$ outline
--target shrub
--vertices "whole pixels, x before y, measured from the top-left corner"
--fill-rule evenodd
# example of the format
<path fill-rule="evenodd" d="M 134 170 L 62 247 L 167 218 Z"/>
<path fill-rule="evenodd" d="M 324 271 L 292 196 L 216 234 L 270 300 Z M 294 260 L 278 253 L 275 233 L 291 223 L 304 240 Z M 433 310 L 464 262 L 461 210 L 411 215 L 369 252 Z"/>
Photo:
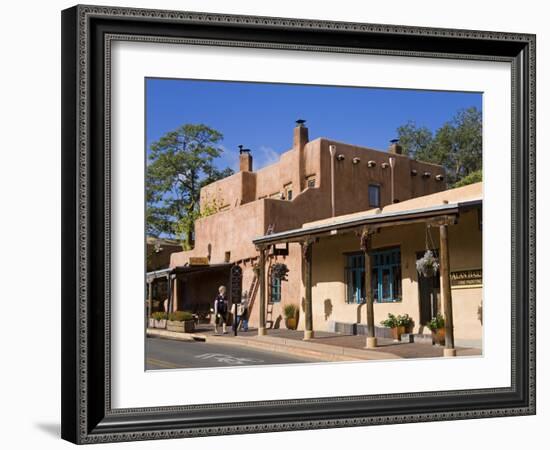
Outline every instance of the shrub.
<path fill-rule="evenodd" d="M 191 320 L 193 319 L 193 314 L 187 311 L 175 311 L 177 312 L 169 313 L 168 317 L 170 321 L 181 321 L 179 322 Z"/>
<path fill-rule="evenodd" d="M 163 320 L 167 318 L 167 316 L 166 312 L 154 312 L 152 315 L 152 317 L 153 319 L 158 321 Z"/>
<path fill-rule="evenodd" d="M 430 330 L 435 331 L 437 330 L 445 327 L 445 321 L 442 315 L 441 314 L 437 314 L 437 316 L 432 318 L 427 324 L 427 326 Z"/>
<path fill-rule="evenodd" d="M 294 304 L 286 304 L 283 311 L 286 319 L 296 317 L 298 306 Z"/>
<path fill-rule="evenodd" d="M 391 328 L 394 328 L 398 326 L 398 318 L 394 315 L 390 313 L 388 313 L 388 318 L 380 322 L 383 326 Z"/>
<path fill-rule="evenodd" d="M 397 316 L 397 326 L 401 326 L 407 328 L 411 327 L 413 324 L 413 319 L 407 314 L 403 314 L 405 315 L 401 315 Z"/>

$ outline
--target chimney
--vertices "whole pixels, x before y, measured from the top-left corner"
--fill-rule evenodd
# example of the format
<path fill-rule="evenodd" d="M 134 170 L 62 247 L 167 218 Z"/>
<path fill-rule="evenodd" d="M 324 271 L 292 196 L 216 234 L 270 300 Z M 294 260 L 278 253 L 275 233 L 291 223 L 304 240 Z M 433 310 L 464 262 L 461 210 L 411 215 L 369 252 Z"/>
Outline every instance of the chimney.
<path fill-rule="evenodd" d="M 296 122 L 296 126 L 293 132 L 293 141 L 294 165 L 292 181 L 296 191 L 298 193 L 302 192 L 305 188 L 305 157 L 304 153 L 305 147 L 309 140 L 308 129 L 305 125 L 305 120 L 299 118 Z"/>
<path fill-rule="evenodd" d="M 251 154 L 250 153 L 250 149 L 247 149 L 243 148 L 243 145 L 239 145 L 239 159 L 240 165 L 239 170 L 242 172 L 252 172 L 253 170 L 253 159 Z"/>
<path fill-rule="evenodd" d="M 397 154 L 401 155 L 403 153 L 403 149 L 401 145 L 399 143 L 399 139 L 392 139 L 390 142 L 390 147 L 389 145 L 388 152 L 390 153 Z"/>
<path fill-rule="evenodd" d="M 302 151 L 305 145 L 309 140 L 308 129 L 305 125 L 306 121 L 302 119 L 298 119 L 296 122 L 296 127 L 294 128 L 294 132 L 293 147 Z"/>

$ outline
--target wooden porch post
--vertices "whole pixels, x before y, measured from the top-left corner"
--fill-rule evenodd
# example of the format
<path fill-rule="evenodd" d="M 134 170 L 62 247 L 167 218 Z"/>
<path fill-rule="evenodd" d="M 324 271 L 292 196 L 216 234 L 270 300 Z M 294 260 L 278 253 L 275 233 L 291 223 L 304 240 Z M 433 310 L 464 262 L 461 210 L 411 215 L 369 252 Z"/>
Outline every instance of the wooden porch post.
<path fill-rule="evenodd" d="M 313 241 L 309 239 L 302 244 L 303 257 L 305 265 L 304 281 L 305 287 L 305 301 L 304 305 L 305 321 L 304 340 L 309 340 L 314 337 L 312 311 L 312 251 Z"/>
<path fill-rule="evenodd" d="M 449 248 L 448 245 L 448 225 L 444 224 L 439 226 L 440 234 L 440 268 L 443 303 L 444 305 L 445 332 L 445 343 L 444 356 L 456 356 L 456 351 L 454 347 L 454 331 L 453 318 L 450 273 Z"/>
<path fill-rule="evenodd" d="M 147 310 L 147 323 L 148 325 L 148 320 L 151 316 L 152 310 L 152 288 L 153 280 L 149 280 L 147 281 L 148 291 Z"/>
<path fill-rule="evenodd" d="M 167 314 L 170 314 L 172 311 L 172 305 L 173 301 L 172 296 L 173 298 L 172 285 L 172 279 L 170 273 L 167 277 L 168 287 L 167 292 L 168 290 L 168 297 Z"/>
<path fill-rule="evenodd" d="M 266 335 L 266 325 L 265 321 L 266 319 L 265 315 L 266 303 L 265 265 L 265 251 L 266 251 L 264 247 L 259 247 L 259 288 L 260 292 L 259 321 L 258 336 Z"/>
<path fill-rule="evenodd" d="M 372 265 L 371 256 L 372 236 L 373 230 L 371 229 L 365 228 L 361 235 L 361 247 L 364 253 L 365 265 L 365 290 L 366 298 L 367 330 L 366 348 L 373 348 L 377 347 L 377 339 L 375 336 L 374 313 L 374 302 L 372 288 Z"/>

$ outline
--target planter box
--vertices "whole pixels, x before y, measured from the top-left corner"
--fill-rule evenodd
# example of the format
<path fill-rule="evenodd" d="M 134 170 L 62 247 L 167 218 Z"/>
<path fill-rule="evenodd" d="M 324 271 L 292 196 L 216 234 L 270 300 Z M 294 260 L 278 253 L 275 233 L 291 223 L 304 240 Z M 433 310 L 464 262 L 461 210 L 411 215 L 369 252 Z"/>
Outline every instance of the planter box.
<path fill-rule="evenodd" d="M 172 321 L 168 320 L 167 322 L 166 329 L 169 331 L 187 333 L 191 333 L 195 330 L 195 325 L 194 320 L 178 321 Z"/>
<path fill-rule="evenodd" d="M 150 328 L 155 328 L 155 320 L 153 318 L 149 318 L 147 323 L 147 327 Z"/>
<path fill-rule="evenodd" d="M 154 328 L 164 329 L 166 328 L 166 324 L 167 320 L 165 319 L 161 320 L 157 320 L 153 319 L 154 323 Z"/>

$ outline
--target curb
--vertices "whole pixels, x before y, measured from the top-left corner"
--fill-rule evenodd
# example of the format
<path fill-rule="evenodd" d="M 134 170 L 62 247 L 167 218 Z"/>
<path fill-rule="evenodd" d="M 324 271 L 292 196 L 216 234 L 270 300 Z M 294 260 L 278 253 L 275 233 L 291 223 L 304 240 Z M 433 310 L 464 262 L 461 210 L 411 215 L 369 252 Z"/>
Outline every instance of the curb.
<path fill-rule="evenodd" d="M 403 359 L 401 357 L 390 353 L 370 350 L 365 350 L 324 344 L 308 341 L 301 341 L 284 338 L 268 336 L 258 336 L 253 338 L 237 337 L 229 339 L 226 337 L 209 335 L 197 333 L 187 333 L 173 332 L 160 329 L 147 329 L 147 336 L 155 336 L 163 338 L 185 341 L 199 341 L 219 344 L 245 346 L 280 353 L 293 354 L 327 362 L 363 360 Z"/>

